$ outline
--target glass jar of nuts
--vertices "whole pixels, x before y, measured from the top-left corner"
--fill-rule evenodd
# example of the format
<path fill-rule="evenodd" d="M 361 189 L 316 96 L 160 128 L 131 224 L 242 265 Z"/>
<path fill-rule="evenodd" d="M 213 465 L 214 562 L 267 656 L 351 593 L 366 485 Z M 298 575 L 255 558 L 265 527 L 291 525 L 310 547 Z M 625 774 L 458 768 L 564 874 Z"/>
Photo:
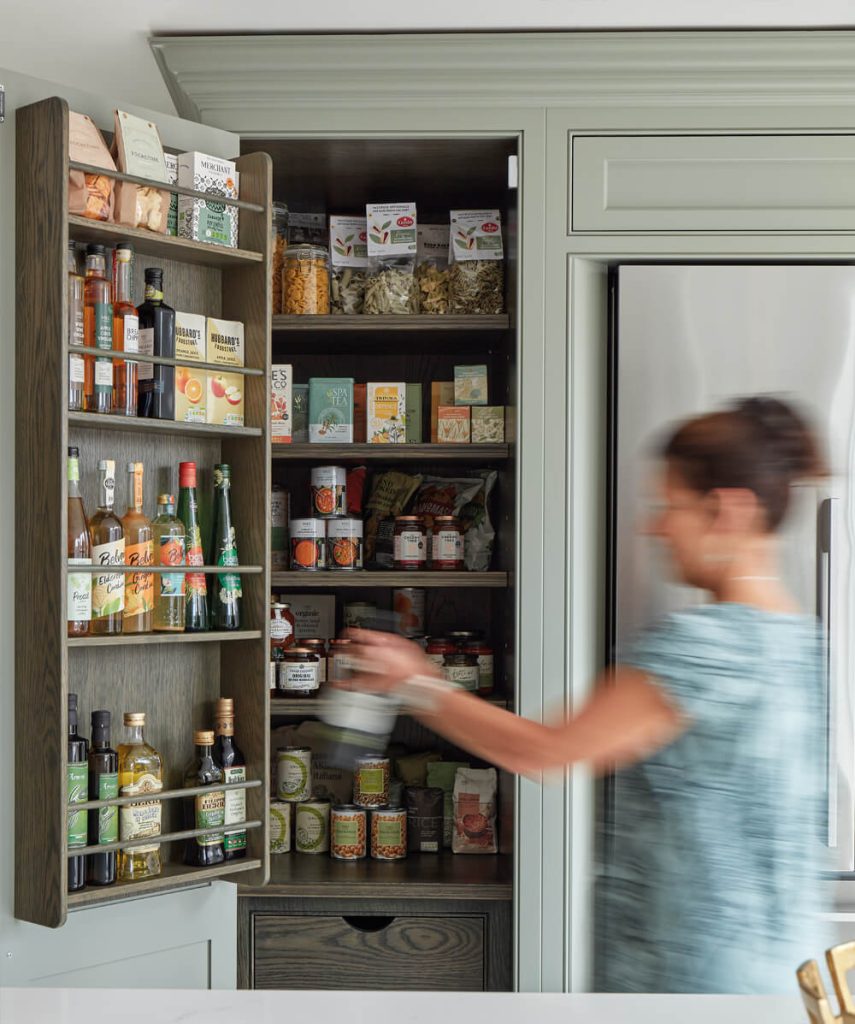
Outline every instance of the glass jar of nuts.
<path fill-rule="evenodd" d="M 330 310 L 330 296 L 329 253 L 326 248 L 308 244 L 290 245 L 285 251 L 283 257 L 282 282 L 282 313 L 303 315 L 308 314 L 328 314 Z"/>

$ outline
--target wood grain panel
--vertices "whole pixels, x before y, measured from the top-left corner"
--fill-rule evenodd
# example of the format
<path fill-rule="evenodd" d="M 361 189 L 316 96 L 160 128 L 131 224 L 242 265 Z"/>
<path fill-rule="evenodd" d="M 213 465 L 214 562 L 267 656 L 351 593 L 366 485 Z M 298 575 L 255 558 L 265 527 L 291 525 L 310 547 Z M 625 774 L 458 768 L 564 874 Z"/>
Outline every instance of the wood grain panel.
<path fill-rule="evenodd" d="M 67 400 L 67 361 L 59 356 L 66 343 L 67 305 L 66 239 L 67 195 L 66 158 L 69 120 L 65 101 L 53 99 L 17 110 L 16 185 L 16 265 L 17 287 L 16 326 L 16 534 L 15 611 L 16 661 L 15 728 L 17 746 L 15 796 L 15 914 L 21 919 L 55 927 L 65 922 L 66 850 L 65 771 L 67 712 L 64 641 L 66 597 L 64 575 L 58 569 L 66 559 L 65 426 L 63 413 Z"/>
<path fill-rule="evenodd" d="M 384 990 L 481 991 L 485 989 L 485 921 L 479 916 L 434 917 L 422 916 L 398 916 L 382 927 L 389 917 L 375 913 L 348 917 L 255 915 L 255 988 Z"/>
<path fill-rule="evenodd" d="M 470 331 L 501 331 L 510 329 L 510 319 L 508 314 L 494 315 L 436 315 L 420 314 L 416 315 L 390 314 L 367 315 L 359 314 L 336 314 L 314 315 L 283 314 L 274 317 L 272 323 L 274 332 L 311 332 L 326 331 L 368 333 L 393 330 L 410 332 L 415 331 L 427 332 Z"/>
<path fill-rule="evenodd" d="M 430 463 L 434 461 L 481 464 L 507 459 L 509 454 L 509 444 L 398 444 L 394 445 L 366 444 L 272 444 L 272 456 L 275 461 L 307 461 L 314 462 L 334 460 L 359 463 L 367 461 Z"/>
<path fill-rule="evenodd" d="M 222 306 L 222 274 L 221 269 L 187 263 L 151 255 L 139 250 L 135 254 L 132 293 L 132 300 L 138 305 L 144 301 L 144 277 L 146 268 L 159 268 L 163 270 L 164 302 L 172 308 L 183 312 L 207 316 L 220 317 Z"/>

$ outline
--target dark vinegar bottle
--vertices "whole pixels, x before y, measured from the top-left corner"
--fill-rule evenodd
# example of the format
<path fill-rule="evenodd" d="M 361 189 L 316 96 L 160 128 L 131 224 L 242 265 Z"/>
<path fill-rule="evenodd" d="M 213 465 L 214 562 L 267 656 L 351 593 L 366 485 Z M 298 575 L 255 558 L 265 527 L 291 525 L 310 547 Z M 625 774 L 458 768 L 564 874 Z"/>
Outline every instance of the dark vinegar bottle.
<path fill-rule="evenodd" d="M 188 829 L 223 827 L 225 815 L 225 792 L 215 787 L 223 783 L 223 772 L 214 762 L 212 754 L 214 731 L 194 731 L 194 743 L 196 747 L 196 755 L 185 770 L 184 787 L 206 787 L 205 791 L 189 798 L 186 802 L 186 821 Z M 224 837 L 222 832 L 187 839 L 185 850 L 185 864 L 202 867 L 220 864 L 225 860 L 223 846 Z"/>
<path fill-rule="evenodd" d="M 221 698 L 216 702 L 215 719 L 215 744 L 213 750 L 214 763 L 223 771 L 223 783 L 246 782 L 246 759 L 234 739 L 235 715 L 233 698 Z M 246 822 L 246 789 L 225 790 L 225 809 L 224 856 L 227 861 L 246 857 L 247 834 L 245 829 L 236 830 L 228 826 Z"/>
<path fill-rule="evenodd" d="M 68 702 L 67 789 L 67 800 L 69 807 L 67 813 L 67 840 L 69 849 L 86 846 L 88 834 L 86 810 L 73 810 L 73 805 L 85 802 L 88 798 L 87 740 L 78 734 L 78 694 L 68 693 Z M 77 891 L 85 887 L 85 857 L 81 855 L 68 857 L 68 872 L 67 883 L 69 891 Z"/>
<path fill-rule="evenodd" d="M 111 716 L 108 710 L 96 710 L 91 715 L 91 746 L 88 757 L 89 775 L 89 800 L 112 799 L 118 797 L 118 753 L 110 746 L 110 730 Z M 118 809 L 115 805 L 89 811 L 88 845 L 102 845 L 118 842 Z M 103 853 L 87 855 L 87 883 L 94 885 L 108 885 L 116 882 L 117 856 L 115 850 Z"/>
<path fill-rule="evenodd" d="M 175 357 L 175 311 L 163 301 L 163 271 L 158 268 L 145 268 L 145 301 L 138 307 L 139 327 L 138 345 L 140 353 L 168 357 Z M 137 416 L 174 420 L 174 387 L 175 369 L 171 366 L 139 362 Z"/>
<path fill-rule="evenodd" d="M 210 547 L 210 565 L 226 567 L 239 565 L 235 528 L 232 523 L 230 503 L 230 465 L 219 464 L 214 467 L 215 488 L 212 537 Z M 224 572 L 213 575 L 209 584 L 211 626 L 216 630 L 239 630 L 240 624 L 241 578 L 239 574 Z"/>

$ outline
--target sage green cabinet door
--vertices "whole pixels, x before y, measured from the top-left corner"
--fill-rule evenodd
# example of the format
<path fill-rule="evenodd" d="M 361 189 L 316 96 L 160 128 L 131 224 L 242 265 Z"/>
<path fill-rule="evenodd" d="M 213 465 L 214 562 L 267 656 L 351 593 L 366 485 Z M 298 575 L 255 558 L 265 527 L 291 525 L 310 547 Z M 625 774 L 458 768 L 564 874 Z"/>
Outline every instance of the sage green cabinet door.
<path fill-rule="evenodd" d="M 855 230 L 855 135 L 761 135 L 589 136 L 568 134 L 572 163 L 569 232 L 766 232 Z"/>

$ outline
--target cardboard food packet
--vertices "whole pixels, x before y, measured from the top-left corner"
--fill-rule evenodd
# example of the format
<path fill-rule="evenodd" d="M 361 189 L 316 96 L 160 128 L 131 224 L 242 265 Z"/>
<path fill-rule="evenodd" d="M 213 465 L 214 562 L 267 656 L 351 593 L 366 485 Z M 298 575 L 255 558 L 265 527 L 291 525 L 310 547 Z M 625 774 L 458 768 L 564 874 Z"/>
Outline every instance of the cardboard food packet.
<path fill-rule="evenodd" d="M 453 795 L 454 819 L 452 837 L 452 849 L 453 853 L 488 854 L 498 852 L 496 821 L 497 787 L 497 774 L 494 768 L 482 769 L 458 768 L 455 777 Z"/>
<path fill-rule="evenodd" d="M 113 147 L 118 169 L 126 173 L 156 181 L 169 182 L 169 175 L 157 127 L 154 123 L 119 110 L 114 111 L 115 131 Z M 116 186 L 115 205 L 115 219 L 118 223 L 162 233 L 167 232 L 171 194 L 158 189 L 126 182 L 118 182 Z"/>
<path fill-rule="evenodd" d="M 87 173 L 77 170 L 70 170 L 68 202 L 70 213 L 101 221 L 112 221 L 114 208 L 114 179 L 106 176 Z M 101 133 L 89 116 L 69 111 L 69 159 L 75 161 L 115 171 L 116 167 Z"/>

